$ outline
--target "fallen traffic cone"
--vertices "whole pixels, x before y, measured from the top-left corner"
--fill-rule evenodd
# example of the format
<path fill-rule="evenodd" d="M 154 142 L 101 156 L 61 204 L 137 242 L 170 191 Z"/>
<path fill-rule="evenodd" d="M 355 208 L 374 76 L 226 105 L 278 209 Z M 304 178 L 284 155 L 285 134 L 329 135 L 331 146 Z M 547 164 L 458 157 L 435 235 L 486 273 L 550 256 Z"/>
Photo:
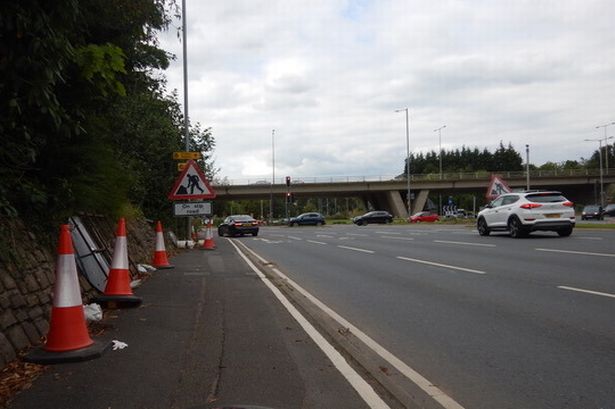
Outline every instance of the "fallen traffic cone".
<path fill-rule="evenodd" d="M 98 358 L 108 349 L 110 343 L 95 342 L 90 337 L 87 328 L 77 272 L 74 252 L 69 225 L 61 225 L 57 251 L 58 255 L 56 267 L 56 279 L 53 294 L 53 302 L 50 323 L 50 327 L 45 345 L 30 352 L 24 357 L 24 361 L 42 364 L 50 364 L 83 361 Z"/>
<path fill-rule="evenodd" d="M 205 250 L 212 250 L 216 249 L 216 246 L 213 239 L 212 224 L 211 219 L 209 219 L 208 222 L 205 234 L 205 239 L 202 247 L 201 248 Z"/>
<path fill-rule="evenodd" d="M 113 308 L 118 307 L 137 307 L 142 303 L 142 299 L 134 295 L 130 286 L 131 279 L 129 270 L 127 244 L 126 227 L 125 218 L 120 218 L 118 224 L 111 266 L 108 276 L 104 294 L 96 297 L 93 301 L 99 304 Z"/>
<path fill-rule="evenodd" d="M 152 262 L 153 266 L 159 269 L 170 269 L 175 267 L 173 265 L 169 264 L 167 256 L 164 242 L 164 238 L 162 226 L 159 220 L 156 225 L 156 236 L 154 257 Z"/>

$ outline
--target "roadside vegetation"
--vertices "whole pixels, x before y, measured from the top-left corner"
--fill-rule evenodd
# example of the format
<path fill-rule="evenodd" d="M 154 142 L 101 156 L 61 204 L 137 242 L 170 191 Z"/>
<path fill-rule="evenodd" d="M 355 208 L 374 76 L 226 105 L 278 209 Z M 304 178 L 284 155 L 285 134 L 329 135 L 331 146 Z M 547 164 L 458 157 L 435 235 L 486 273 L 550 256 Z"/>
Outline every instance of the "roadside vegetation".
<path fill-rule="evenodd" d="M 168 90 L 162 73 L 173 57 L 160 48 L 155 33 L 168 27 L 172 14 L 177 12 L 174 2 L 163 0 L 35 0 L 2 3 L 0 7 L 0 132 L 2 140 L 0 147 L 0 216 L 20 216 L 37 224 L 53 223 L 79 211 L 116 215 L 138 213 L 150 218 L 170 219 L 172 212 L 166 196 L 176 174 L 176 165 L 171 156 L 173 151 L 184 150 L 182 112 L 175 92 Z M 215 172 L 210 156 L 215 143 L 210 130 L 194 123 L 190 130 L 192 141 L 191 150 L 204 152 L 202 164 L 210 176 Z"/>

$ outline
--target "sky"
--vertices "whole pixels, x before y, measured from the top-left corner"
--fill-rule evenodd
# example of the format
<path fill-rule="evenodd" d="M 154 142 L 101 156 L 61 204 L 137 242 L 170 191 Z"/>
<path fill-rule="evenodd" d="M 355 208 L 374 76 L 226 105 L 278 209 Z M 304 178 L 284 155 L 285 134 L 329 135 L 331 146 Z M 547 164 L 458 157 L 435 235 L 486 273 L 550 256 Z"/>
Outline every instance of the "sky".
<path fill-rule="evenodd" d="M 288 175 L 294 178 L 329 176 L 390 176 L 402 173 L 407 144 L 405 112 L 394 112 L 407 107 L 410 116 L 409 141 L 411 153 L 440 149 L 437 129 L 446 124 L 441 135 L 442 149 L 451 150 L 464 146 L 495 149 L 501 141 L 512 144 L 525 158 L 525 145 L 530 144 L 530 163 L 538 164 L 590 157 L 599 144 L 583 140 L 604 137 L 604 130 L 594 127 L 615 121 L 615 5 L 612 0 L 427 0 L 227 0 L 207 1 L 187 0 L 188 95 L 190 121 L 211 128 L 216 142 L 214 157 L 220 177 L 247 182 L 272 179 L 272 129 L 274 133 L 276 179 Z M 169 90 L 176 89 L 183 103 L 182 45 L 177 33 L 182 22 L 175 20 L 169 30 L 159 36 L 161 47 L 177 56 L 166 73 Z M 615 126 L 609 126 L 608 135 L 615 135 Z"/>

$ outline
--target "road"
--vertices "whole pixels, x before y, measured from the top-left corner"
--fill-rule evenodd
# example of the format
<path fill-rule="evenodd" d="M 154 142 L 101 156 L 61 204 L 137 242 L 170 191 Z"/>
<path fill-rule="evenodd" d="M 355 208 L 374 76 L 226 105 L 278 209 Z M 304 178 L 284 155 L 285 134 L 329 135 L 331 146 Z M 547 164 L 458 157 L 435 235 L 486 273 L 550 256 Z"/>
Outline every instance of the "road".
<path fill-rule="evenodd" d="M 535 233 L 527 239 L 511 239 L 505 233 L 481 237 L 470 227 L 420 225 L 416 226 L 336 226 L 290 228 L 282 227 L 263 227 L 259 236 L 236 239 L 266 259 L 278 265 L 287 275 L 447 394 L 464 408 L 559 408 L 615 408 L 615 232 L 577 229 L 570 238 L 562 238 L 550 233 Z"/>

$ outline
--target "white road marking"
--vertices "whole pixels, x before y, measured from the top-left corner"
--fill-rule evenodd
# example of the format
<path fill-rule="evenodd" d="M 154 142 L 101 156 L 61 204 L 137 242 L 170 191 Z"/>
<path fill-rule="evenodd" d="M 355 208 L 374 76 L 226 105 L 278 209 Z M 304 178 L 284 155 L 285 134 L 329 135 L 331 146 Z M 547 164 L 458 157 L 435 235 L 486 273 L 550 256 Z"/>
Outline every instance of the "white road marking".
<path fill-rule="evenodd" d="M 414 262 L 433 266 L 440 267 L 468 272 L 478 274 L 486 274 L 486 272 L 462 267 L 455 266 L 444 264 L 422 260 L 411 258 L 401 256 L 397 256 L 396 258 L 402 260 Z"/>
<path fill-rule="evenodd" d="M 309 322 L 290 302 L 281 292 L 247 257 L 238 247 L 236 244 L 229 240 L 239 254 L 248 265 L 259 277 L 291 315 L 329 359 L 340 373 L 344 376 L 349 383 L 357 392 L 370 408 L 377 409 L 385 409 L 390 408 L 377 394 L 369 384 L 349 365 L 345 359 Z"/>
<path fill-rule="evenodd" d="M 287 238 L 294 240 L 300 241 L 304 239 L 298 237 L 292 236 L 287 236 Z"/>
<path fill-rule="evenodd" d="M 579 251 L 563 250 L 553 249 L 539 248 L 534 249 L 538 251 L 551 252 L 564 253 L 573 254 L 604 257 L 615 257 L 615 254 L 609 253 L 601 253 L 587 252 Z"/>
<path fill-rule="evenodd" d="M 484 244 L 480 243 L 464 242 L 454 241 L 438 240 L 434 240 L 432 241 L 436 243 L 451 244 L 468 245 L 472 246 L 491 247 L 496 247 L 496 245 L 492 244 Z"/>
<path fill-rule="evenodd" d="M 375 231 L 375 233 L 380 234 L 398 235 L 401 235 L 401 233 L 397 232 L 379 231 Z"/>
<path fill-rule="evenodd" d="M 603 240 L 603 238 L 602 237 L 598 237 L 580 236 L 575 236 L 573 237 L 577 239 L 592 240 Z"/>
<path fill-rule="evenodd" d="M 349 236 L 361 236 L 365 237 L 370 236 L 366 234 L 352 233 L 348 233 Z"/>
<path fill-rule="evenodd" d="M 318 234 L 315 236 L 319 237 L 324 238 L 334 238 L 334 236 L 323 234 Z"/>
<path fill-rule="evenodd" d="M 348 328 L 351 332 L 367 346 L 421 389 L 433 399 L 446 409 L 464 409 L 462 406 L 450 397 L 433 383 L 402 361 L 363 332 L 299 285 L 276 268 L 271 269 L 281 278 L 288 282 L 296 290 L 336 321 L 344 328 Z M 239 242 L 241 246 L 266 264 L 270 264 L 251 249 L 244 244 Z"/>
<path fill-rule="evenodd" d="M 352 238 L 344 236 L 342 237 L 337 238 L 340 240 L 352 240 Z"/>
<path fill-rule="evenodd" d="M 380 238 L 386 239 L 403 240 L 408 241 L 412 241 L 416 239 L 409 237 L 385 236 L 380 236 Z"/>
<path fill-rule="evenodd" d="M 593 295 L 597 295 L 606 297 L 615 298 L 615 294 L 601 292 L 583 289 L 579 288 L 564 286 L 557 286 L 557 288 L 565 290 L 573 291 L 591 294 Z"/>
<path fill-rule="evenodd" d="M 308 242 L 316 244 L 325 245 L 328 243 L 312 240 L 305 240 Z"/>
<path fill-rule="evenodd" d="M 339 248 L 351 250 L 361 252 L 372 254 L 376 252 L 375 251 L 363 249 L 353 247 L 338 245 L 337 247 Z"/>

